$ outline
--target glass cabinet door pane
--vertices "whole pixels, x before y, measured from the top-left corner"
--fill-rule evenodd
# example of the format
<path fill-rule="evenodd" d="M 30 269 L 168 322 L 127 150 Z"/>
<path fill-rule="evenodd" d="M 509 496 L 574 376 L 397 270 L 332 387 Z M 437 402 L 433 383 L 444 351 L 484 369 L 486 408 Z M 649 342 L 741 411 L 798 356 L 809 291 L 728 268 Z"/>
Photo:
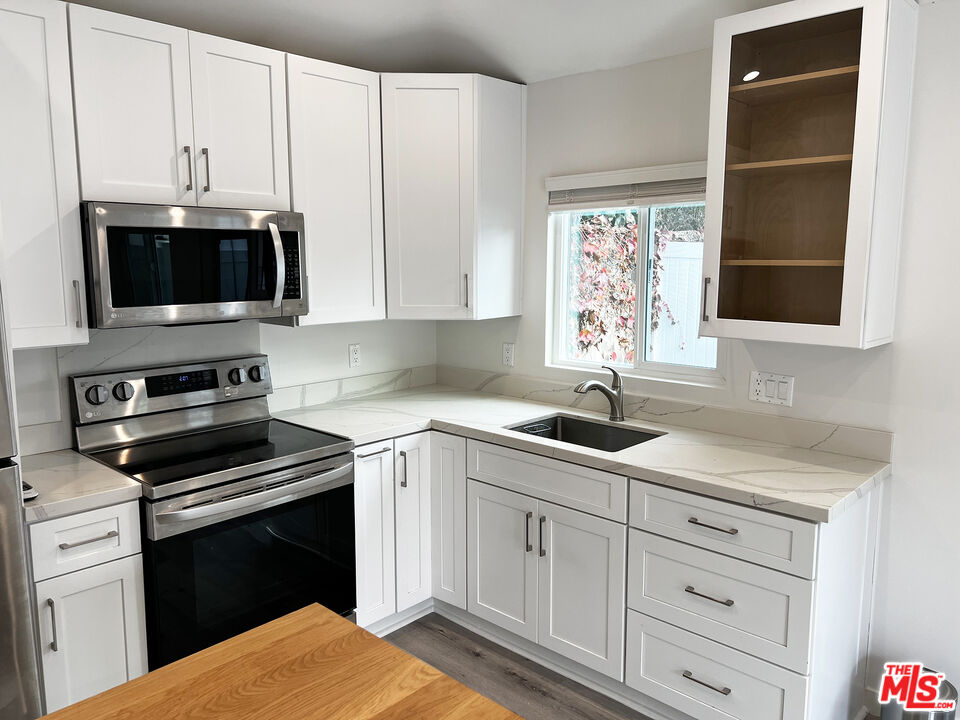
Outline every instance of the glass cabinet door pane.
<path fill-rule="evenodd" d="M 732 37 L 718 306 L 719 318 L 839 326 L 858 80 L 863 10 L 859 9 L 742 34 Z"/>

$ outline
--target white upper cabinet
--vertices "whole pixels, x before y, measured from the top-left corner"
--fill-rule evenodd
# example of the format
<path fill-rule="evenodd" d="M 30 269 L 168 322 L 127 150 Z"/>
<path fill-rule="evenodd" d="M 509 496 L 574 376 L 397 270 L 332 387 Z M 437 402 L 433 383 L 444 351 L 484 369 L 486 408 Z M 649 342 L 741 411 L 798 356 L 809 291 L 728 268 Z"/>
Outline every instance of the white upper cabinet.
<path fill-rule="evenodd" d="M 293 210 L 304 213 L 310 314 L 299 318 L 300 325 L 378 320 L 386 317 L 385 291 L 380 122 L 380 83 L 379 74 L 303 57 L 287 55 L 290 138 L 291 193 Z"/>
<path fill-rule="evenodd" d="M 902 207 L 918 10 L 913 0 L 797 0 L 718 20 L 715 26 L 709 144 L 701 335 L 864 348 L 892 341 Z"/>
<path fill-rule="evenodd" d="M 10 335 L 13 348 L 72 345 L 87 342 L 76 157 L 67 28 L 66 5 L 52 0 L 0 0 L 0 86 L 3 90 L 4 111 L 0 115 L 0 253 L 5 304 L 10 320 Z"/>
<path fill-rule="evenodd" d="M 290 208 L 285 68 L 283 52 L 190 31 L 189 38 L 195 136 L 198 195 L 199 205 L 204 206 L 284 210 Z"/>
<path fill-rule="evenodd" d="M 70 22 L 82 198 L 88 200 L 269 209 L 290 209 L 284 53 L 114 13 L 71 4 Z"/>
<path fill-rule="evenodd" d="M 82 197 L 87 200 L 185 205 L 197 204 L 192 159 L 194 152 L 188 30 L 77 5 L 69 5 L 77 129 Z"/>
<path fill-rule="evenodd" d="M 520 272 L 522 237 L 525 117 L 525 86 L 477 75 L 455 74 L 386 74 L 381 77 L 383 132 L 384 210 L 387 266 L 387 313 L 389 318 L 424 319 L 480 319 L 520 314 Z"/>

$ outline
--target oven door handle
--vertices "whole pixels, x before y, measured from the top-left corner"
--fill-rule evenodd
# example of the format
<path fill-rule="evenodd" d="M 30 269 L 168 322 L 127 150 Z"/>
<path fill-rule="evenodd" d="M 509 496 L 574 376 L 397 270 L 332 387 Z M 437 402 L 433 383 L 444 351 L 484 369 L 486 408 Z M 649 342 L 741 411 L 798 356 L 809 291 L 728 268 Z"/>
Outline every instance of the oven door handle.
<path fill-rule="evenodd" d="M 237 510 L 248 509 L 255 511 L 267 508 L 297 499 L 311 493 L 305 491 L 314 490 L 350 474 L 353 469 L 353 462 L 335 468 L 308 476 L 301 480 L 278 487 L 194 507 L 190 507 L 178 510 L 164 511 L 157 513 L 155 517 L 156 522 L 166 524 L 201 519 Z"/>
<path fill-rule="evenodd" d="M 285 280 L 286 276 L 285 259 L 284 251 L 278 225 L 273 222 L 268 222 L 267 225 L 272 238 L 276 257 L 276 280 L 275 295 L 273 301 L 273 308 L 280 308 L 285 288 Z"/>

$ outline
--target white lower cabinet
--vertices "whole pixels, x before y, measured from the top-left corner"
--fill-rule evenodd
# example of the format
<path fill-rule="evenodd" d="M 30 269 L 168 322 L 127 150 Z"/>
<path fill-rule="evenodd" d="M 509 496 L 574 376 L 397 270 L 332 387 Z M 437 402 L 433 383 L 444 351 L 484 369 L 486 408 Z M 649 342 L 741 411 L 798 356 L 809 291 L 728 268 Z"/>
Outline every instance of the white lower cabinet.
<path fill-rule="evenodd" d="M 626 529 L 623 525 L 472 480 L 468 481 L 468 610 L 479 617 L 617 680 L 623 680 L 624 601 Z"/>
<path fill-rule="evenodd" d="M 433 431 L 430 442 L 431 526 L 432 552 L 432 596 L 462 609 L 467 608 L 467 529 L 466 442 L 464 438 Z"/>
<path fill-rule="evenodd" d="M 147 662 L 142 561 L 138 554 L 39 582 L 36 586 L 41 644 L 41 654 L 47 710 L 51 712 L 101 692 L 146 673 Z"/>
<path fill-rule="evenodd" d="M 396 590 L 394 500 L 394 471 L 393 440 L 358 447 L 355 452 L 355 504 L 357 583 L 357 622 L 362 628 L 396 613 Z"/>
<path fill-rule="evenodd" d="M 431 597 L 431 516 L 430 433 L 421 433 L 395 439 L 395 503 L 397 611 L 401 612 Z"/>

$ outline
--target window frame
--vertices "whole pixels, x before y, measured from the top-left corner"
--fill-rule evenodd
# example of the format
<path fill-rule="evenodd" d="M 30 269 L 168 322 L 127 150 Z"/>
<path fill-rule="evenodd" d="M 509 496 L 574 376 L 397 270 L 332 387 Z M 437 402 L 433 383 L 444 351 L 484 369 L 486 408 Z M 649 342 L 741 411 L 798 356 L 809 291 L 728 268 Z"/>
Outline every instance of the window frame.
<path fill-rule="evenodd" d="M 547 206 L 548 252 L 553 261 L 548 258 L 547 311 L 546 323 L 547 334 L 545 366 L 553 368 L 601 371 L 601 365 L 596 362 L 564 359 L 561 346 L 564 334 L 565 311 L 564 280 L 567 267 L 569 244 L 566 236 L 570 230 L 568 222 L 566 231 L 558 221 L 560 212 L 570 219 L 570 213 L 587 210 L 631 208 L 648 208 L 665 205 L 705 201 L 705 194 L 697 192 L 639 198 L 633 201 L 598 201 Z M 649 291 L 649 209 L 638 221 L 638 308 L 635 314 L 635 349 L 633 366 L 613 365 L 622 376 L 638 379 L 716 388 L 726 388 L 730 346 L 722 339 L 717 339 L 717 358 L 716 369 L 646 361 L 648 295 Z M 590 178 L 583 187 L 612 185 L 627 172 L 646 172 L 642 170 L 592 174 L 588 176 L 570 176 L 570 180 Z M 552 181 L 565 180 L 560 178 L 551 178 L 548 182 L 548 189 Z M 603 183 L 605 175 L 612 182 Z"/>

